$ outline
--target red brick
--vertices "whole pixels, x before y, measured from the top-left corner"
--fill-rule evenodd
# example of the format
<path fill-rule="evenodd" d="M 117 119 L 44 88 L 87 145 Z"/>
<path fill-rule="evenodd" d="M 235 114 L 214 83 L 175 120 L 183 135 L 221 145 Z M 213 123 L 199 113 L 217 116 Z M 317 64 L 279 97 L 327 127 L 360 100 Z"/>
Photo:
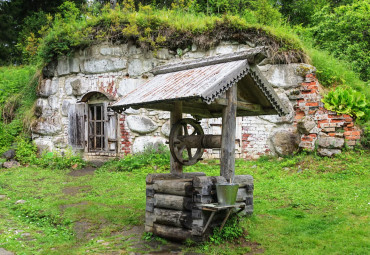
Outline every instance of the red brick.
<path fill-rule="evenodd" d="M 336 133 L 328 133 L 329 136 L 334 137 L 336 136 Z"/>
<path fill-rule="evenodd" d="M 360 138 L 360 136 L 348 136 L 344 138 L 347 140 L 359 140 Z"/>
<path fill-rule="evenodd" d="M 347 127 L 354 127 L 354 125 L 352 121 L 351 123 L 347 124 Z"/>
<path fill-rule="evenodd" d="M 310 137 L 316 138 L 317 136 L 317 134 L 309 134 Z"/>
<path fill-rule="evenodd" d="M 351 118 L 351 116 L 347 114 L 343 114 L 343 117 L 346 118 Z"/>
<path fill-rule="evenodd" d="M 347 131 L 352 131 L 355 129 L 352 127 L 344 127 L 344 130 Z"/>
<path fill-rule="evenodd" d="M 344 121 L 340 119 L 331 119 L 331 121 L 329 122 L 334 123 L 339 123 Z"/>
<path fill-rule="evenodd" d="M 300 120 L 301 119 L 305 116 L 304 112 L 297 112 L 295 118 L 296 120 Z"/>
<path fill-rule="evenodd" d="M 307 106 L 319 106 L 319 103 L 317 102 L 310 102 L 305 104 Z"/>
<path fill-rule="evenodd" d="M 303 141 L 308 141 L 312 142 L 313 140 L 313 138 L 308 136 L 305 136 L 300 139 Z"/>
<path fill-rule="evenodd" d="M 303 95 L 309 94 L 313 94 L 317 91 L 313 90 L 307 90 L 305 91 L 301 91 L 301 94 L 305 94 Z"/>
<path fill-rule="evenodd" d="M 360 136 L 361 134 L 361 132 L 359 131 L 352 131 L 352 135 L 356 136 Z"/>
<path fill-rule="evenodd" d="M 327 119 L 323 119 L 325 120 L 320 120 L 319 119 L 318 124 L 326 123 L 329 123 L 329 120 Z"/>

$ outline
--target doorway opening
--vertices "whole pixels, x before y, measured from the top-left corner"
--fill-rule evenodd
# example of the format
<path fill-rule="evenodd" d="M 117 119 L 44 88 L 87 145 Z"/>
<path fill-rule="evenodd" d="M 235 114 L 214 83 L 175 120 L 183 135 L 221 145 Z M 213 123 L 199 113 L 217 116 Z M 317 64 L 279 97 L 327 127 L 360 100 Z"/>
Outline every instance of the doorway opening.
<path fill-rule="evenodd" d="M 90 152 L 102 151 L 106 151 L 105 144 L 105 139 L 106 134 L 105 127 L 105 123 L 106 121 L 104 117 L 105 116 L 104 109 L 104 105 L 102 104 L 93 104 L 88 106 L 89 123 L 88 126 L 89 126 L 88 131 L 89 142 L 88 143 Z"/>

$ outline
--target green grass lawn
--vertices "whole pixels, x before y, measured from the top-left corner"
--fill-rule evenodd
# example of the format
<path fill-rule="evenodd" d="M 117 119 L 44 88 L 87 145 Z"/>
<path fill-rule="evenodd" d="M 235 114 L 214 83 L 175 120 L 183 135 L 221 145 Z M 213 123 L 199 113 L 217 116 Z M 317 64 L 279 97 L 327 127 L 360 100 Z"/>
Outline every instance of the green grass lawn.
<path fill-rule="evenodd" d="M 134 239 L 142 239 L 140 229 L 144 224 L 145 202 L 145 175 L 156 171 L 168 172 L 168 166 L 158 168 L 151 165 L 127 172 L 113 172 L 103 169 L 89 172 L 85 175 L 79 174 L 78 170 L 58 170 L 27 167 L 6 170 L 0 168 L 0 195 L 7 195 L 0 202 L 0 247 L 18 254 L 108 254 L 118 251 L 122 253 L 152 249 L 150 245 L 138 248 Z M 370 180 L 369 176 L 370 162 L 369 152 L 346 152 L 333 159 L 315 157 L 314 155 L 299 155 L 294 157 L 277 159 L 263 158 L 257 161 L 236 160 L 236 174 L 252 174 L 255 180 L 254 207 L 254 215 L 241 221 L 246 233 L 242 239 L 258 245 L 258 250 L 267 254 L 368 254 L 370 249 L 368 209 L 370 205 Z M 239 249 L 240 238 L 237 242 L 229 242 L 219 245 L 208 243 L 195 247 L 182 247 L 184 251 L 193 251 L 210 254 L 243 254 L 252 248 Z M 217 160 L 203 162 L 191 167 L 184 168 L 188 171 L 202 171 L 209 175 L 219 175 L 219 165 Z M 25 200 L 25 203 L 15 203 L 19 200 Z"/>

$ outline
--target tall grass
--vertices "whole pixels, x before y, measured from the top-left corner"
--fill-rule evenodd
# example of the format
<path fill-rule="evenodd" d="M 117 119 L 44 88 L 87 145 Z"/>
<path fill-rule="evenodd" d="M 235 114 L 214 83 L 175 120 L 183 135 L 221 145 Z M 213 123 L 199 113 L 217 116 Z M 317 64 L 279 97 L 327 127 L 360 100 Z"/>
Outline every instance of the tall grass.
<path fill-rule="evenodd" d="M 28 132 L 30 124 L 33 118 L 32 107 L 37 97 L 36 93 L 36 89 L 38 78 L 36 66 L 6 66 L 4 67 L 0 67 L 0 111 L 1 115 L 0 128 L 0 153 L 1 153 L 8 149 L 15 140 L 15 139 L 19 134 Z"/>

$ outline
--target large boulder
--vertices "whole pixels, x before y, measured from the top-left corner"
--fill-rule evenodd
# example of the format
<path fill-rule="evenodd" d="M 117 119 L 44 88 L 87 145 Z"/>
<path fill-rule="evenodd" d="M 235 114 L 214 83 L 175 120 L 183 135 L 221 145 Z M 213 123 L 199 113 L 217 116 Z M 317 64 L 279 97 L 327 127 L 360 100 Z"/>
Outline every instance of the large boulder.
<path fill-rule="evenodd" d="M 344 138 L 334 137 L 327 136 L 321 135 L 320 135 L 317 141 L 318 141 L 318 145 L 323 148 L 329 148 L 331 149 L 338 148 L 336 149 L 341 148 L 344 146 Z"/>
<path fill-rule="evenodd" d="M 171 129 L 170 122 L 169 120 L 167 121 L 163 124 L 161 128 L 161 132 L 164 136 L 169 137 L 170 133 L 170 127 Z"/>
<path fill-rule="evenodd" d="M 298 134 L 294 132 L 287 130 L 281 130 L 274 133 L 274 134 L 271 139 L 271 141 L 276 152 L 279 156 L 283 156 L 290 155 L 298 151 L 300 139 Z"/>
<path fill-rule="evenodd" d="M 305 68 L 302 68 L 303 64 L 285 64 L 273 65 L 267 64 L 269 65 L 258 66 L 262 73 L 267 79 L 274 87 L 291 88 L 298 87 L 304 80 L 304 75 L 310 72 L 314 72 L 316 70 L 312 66 L 308 65 L 304 65 Z M 307 72 L 303 73 L 302 69 L 307 70 Z"/>
<path fill-rule="evenodd" d="M 311 118 L 309 117 L 303 117 L 297 124 L 297 128 L 299 132 L 299 133 L 303 134 L 307 134 L 306 135 L 311 133 L 311 130 L 317 126 L 316 122 Z"/>
<path fill-rule="evenodd" d="M 147 149 L 151 149 L 152 148 L 156 150 L 159 148 L 157 147 L 164 145 L 166 141 L 167 140 L 161 137 L 145 136 L 141 136 L 143 137 L 137 137 L 134 142 L 133 145 L 133 153 L 139 153 L 143 152 Z"/>
<path fill-rule="evenodd" d="M 58 59 L 57 71 L 59 76 L 66 75 L 72 73 L 79 73 L 80 71 L 80 62 L 78 58 L 73 57 L 69 57 L 63 56 Z"/>
<path fill-rule="evenodd" d="M 36 134 L 45 135 L 54 135 L 60 133 L 62 129 L 60 121 L 60 118 L 56 117 L 45 118 L 41 117 L 34 122 L 32 126 L 32 132 Z"/>
<path fill-rule="evenodd" d="M 331 157 L 337 154 L 340 154 L 341 152 L 341 150 L 339 149 L 332 149 L 320 148 L 317 150 L 318 154 L 319 155 L 325 157 Z"/>
<path fill-rule="evenodd" d="M 58 89 L 58 79 L 56 78 L 52 79 L 45 79 L 40 82 L 38 89 L 38 95 L 41 97 L 48 97 L 57 93 Z"/>
<path fill-rule="evenodd" d="M 4 168 L 15 168 L 20 166 L 20 163 L 16 161 L 6 161 L 8 162 L 4 162 L 3 165 Z"/>
<path fill-rule="evenodd" d="M 153 69 L 157 64 L 156 60 L 154 59 L 133 59 L 129 61 L 128 66 L 128 74 L 133 77 L 138 76 Z"/>
<path fill-rule="evenodd" d="M 119 71 L 127 67 L 127 60 L 123 58 L 122 58 L 99 59 L 91 58 L 84 61 L 82 67 L 82 68 L 81 72 L 89 74 L 104 73 L 108 72 Z"/>
<path fill-rule="evenodd" d="M 38 98 L 36 102 L 35 103 L 35 108 L 34 112 L 36 117 L 42 117 L 40 116 L 46 117 L 50 117 L 54 113 L 49 104 L 48 99 L 42 98 Z"/>
<path fill-rule="evenodd" d="M 8 160 L 10 160 L 14 158 L 15 156 L 15 150 L 13 149 L 11 149 L 7 151 L 2 154 L 2 157 Z"/>
<path fill-rule="evenodd" d="M 135 115 L 131 115 L 126 118 L 126 119 L 129 129 L 134 132 L 141 134 L 145 134 L 150 133 L 156 130 L 158 127 L 154 121 L 149 118 L 144 116 Z"/>

